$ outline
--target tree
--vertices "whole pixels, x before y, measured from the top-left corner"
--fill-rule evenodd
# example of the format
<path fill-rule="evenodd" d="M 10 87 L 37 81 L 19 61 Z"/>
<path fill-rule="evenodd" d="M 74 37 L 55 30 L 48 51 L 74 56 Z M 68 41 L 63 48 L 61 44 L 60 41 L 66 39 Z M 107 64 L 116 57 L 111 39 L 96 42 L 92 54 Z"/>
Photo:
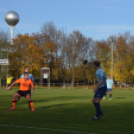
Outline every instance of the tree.
<path fill-rule="evenodd" d="M 115 44 L 116 48 L 116 56 L 114 68 L 114 76 L 117 81 L 124 82 L 129 81 L 129 74 L 130 74 L 128 70 L 129 70 L 130 61 L 129 52 L 129 47 L 126 42 L 126 38 L 125 38 L 122 36 L 120 36 L 117 41 L 116 46 Z"/>
<path fill-rule="evenodd" d="M 67 61 L 72 70 L 72 79 L 71 83 L 72 87 L 74 86 L 75 76 L 75 66 L 79 66 L 77 65 L 81 64 L 82 56 L 86 56 L 87 52 L 89 52 L 90 42 L 91 44 L 91 40 L 89 37 L 88 39 L 83 36 L 81 32 L 77 31 L 73 31 L 69 36 L 68 40 L 68 44 L 65 49 L 66 49 L 67 59 Z"/>
<path fill-rule="evenodd" d="M 95 45 L 93 49 L 95 53 L 95 58 L 101 62 L 101 65 L 102 69 L 107 73 L 105 74 L 110 74 L 110 66 L 111 58 L 110 47 L 110 43 L 106 42 L 108 41 L 103 40 L 101 41 L 96 41 Z"/>
<path fill-rule="evenodd" d="M 8 33 L 4 32 L 5 31 L 0 31 L 0 59 L 4 59 L 4 58 L 8 59 L 8 54 L 10 46 L 10 44 L 8 40 Z M 1 79 L 2 77 L 5 78 L 8 72 L 7 67 L 8 66 L 0 66 L 0 88 L 1 86 Z"/>
<path fill-rule="evenodd" d="M 40 71 L 41 67 L 45 66 L 45 51 L 44 47 L 38 45 L 36 42 L 35 38 L 32 36 L 30 36 L 27 34 L 24 35 L 18 34 L 16 38 L 14 40 L 14 50 L 13 48 L 10 54 L 10 64 L 11 72 L 14 76 L 14 71 L 16 71 L 16 77 L 19 77 L 21 73 L 23 73 L 25 65 L 30 67 L 30 70 L 34 75 L 39 77 L 40 73 Z"/>

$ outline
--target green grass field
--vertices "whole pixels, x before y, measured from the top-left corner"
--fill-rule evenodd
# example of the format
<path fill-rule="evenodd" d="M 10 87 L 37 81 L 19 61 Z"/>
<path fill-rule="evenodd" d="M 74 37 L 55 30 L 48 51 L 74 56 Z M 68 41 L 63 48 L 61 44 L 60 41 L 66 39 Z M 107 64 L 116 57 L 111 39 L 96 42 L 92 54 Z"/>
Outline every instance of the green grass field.
<path fill-rule="evenodd" d="M 91 119 L 95 114 L 95 109 L 91 101 L 94 94 L 92 89 L 62 89 L 58 88 L 48 89 L 37 89 L 33 95 L 32 93 L 32 98 L 36 111 L 32 112 L 28 110 L 28 104 L 26 99 L 22 97 L 18 103 L 17 103 L 15 111 L 8 111 L 11 106 L 12 95 L 16 92 L 17 89 L 13 89 L 12 91 L 7 91 L 3 88 L 4 89 L 0 89 L 0 134 L 133 134 L 134 132 L 134 90 L 116 89 L 113 90 L 113 98 L 110 102 L 107 95 L 107 98 L 101 102 L 102 109 L 105 115 L 98 121 L 92 121 Z"/>

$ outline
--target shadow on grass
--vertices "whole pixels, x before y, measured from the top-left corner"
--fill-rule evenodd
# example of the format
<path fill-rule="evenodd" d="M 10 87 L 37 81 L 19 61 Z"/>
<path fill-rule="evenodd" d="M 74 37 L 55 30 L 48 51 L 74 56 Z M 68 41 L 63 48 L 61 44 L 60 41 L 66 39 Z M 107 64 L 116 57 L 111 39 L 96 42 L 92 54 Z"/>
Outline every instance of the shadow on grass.
<path fill-rule="evenodd" d="M 80 105 L 75 105 L 75 104 L 70 107 L 67 106 L 71 104 L 71 103 L 51 104 L 48 106 L 41 107 L 37 108 L 37 113 L 36 111 L 33 113 L 26 110 L 21 109 L 19 110 L 7 112 L 3 111 L 1 114 L 1 121 L 3 124 L 7 124 L 12 123 L 16 125 L 27 126 L 35 126 L 35 127 L 39 125 L 39 127 L 54 127 L 59 128 L 70 129 L 79 131 L 94 132 L 98 134 L 133 134 L 134 130 L 133 124 L 134 120 L 133 116 L 134 106 L 133 102 L 125 104 L 125 106 L 123 102 L 119 102 L 117 103 L 121 105 L 117 105 L 114 103 L 115 105 L 112 105 L 109 103 L 105 105 L 101 104 L 104 115 L 99 121 L 92 121 L 91 119 L 94 115 L 95 114 L 95 110 L 94 106 L 90 103 L 86 102 L 82 103 L 78 104 Z M 33 132 L 36 131 L 35 129 Z M 50 108 L 55 108 L 53 109 Z M 47 110 L 44 109 L 49 109 Z M 45 134 L 45 129 L 44 132 Z"/>
<path fill-rule="evenodd" d="M 43 97 L 39 98 L 41 97 L 37 98 L 31 97 L 31 99 L 32 99 L 34 103 L 45 103 L 54 101 L 54 102 L 58 101 L 62 101 L 60 102 L 71 100 L 71 101 L 76 100 L 87 100 L 88 98 L 89 102 L 92 98 L 93 97 L 78 96 L 79 97 L 75 96 L 60 96 L 56 97 L 48 97 L 50 98 L 46 97 L 45 99 L 45 96 L 43 100 Z M 21 97 L 19 101 L 18 102 L 18 103 L 23 104 L 27 103 L 25 102 L 28 101 L 23 97 Z M 26 101 L 23 100 L 25 99 Z"/>
<path fill-rule="evenodd" d="M 113 99 L 126 99 L 126 97 L 116 97 Z"/>
<path fill-rule="evenodd" d="M 39 108 L 46 109 L 58 107 L 61 107 L 66 105 L 70 105 L 72 103 L 65 103 L 61 104 L 57 104 L 44 107 L 41 107 Z"/>

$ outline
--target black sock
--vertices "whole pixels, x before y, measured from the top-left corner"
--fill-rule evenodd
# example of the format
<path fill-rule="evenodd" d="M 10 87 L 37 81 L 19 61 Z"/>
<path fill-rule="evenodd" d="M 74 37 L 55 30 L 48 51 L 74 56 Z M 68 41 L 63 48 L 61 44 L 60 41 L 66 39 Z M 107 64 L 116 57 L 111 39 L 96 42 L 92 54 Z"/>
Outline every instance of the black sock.
<path fill-rule="evenodd" d="M 109 94 L 109 98 L 112 98 L 112 94 Z"/>
<path fill-rule="evenodd" d="M 96 110 L 97 114 L 96 112 L 97 117 L 100 117 L 101 112 L 102 113 L 100 105 L 100 103 L 94 103 L 94 104 L 96 108 Z"/>

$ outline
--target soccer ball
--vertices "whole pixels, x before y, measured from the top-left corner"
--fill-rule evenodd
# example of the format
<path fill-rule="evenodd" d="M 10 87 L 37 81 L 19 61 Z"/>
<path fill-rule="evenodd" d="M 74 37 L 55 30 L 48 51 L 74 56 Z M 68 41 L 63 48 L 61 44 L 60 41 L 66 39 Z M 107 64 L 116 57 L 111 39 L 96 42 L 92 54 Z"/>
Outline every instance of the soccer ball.
<path fill-rule="evenodd" d="M 88 60 L 86 59 L 82 59 L 82 64 L 84 65 L 88 63 Z"/>

